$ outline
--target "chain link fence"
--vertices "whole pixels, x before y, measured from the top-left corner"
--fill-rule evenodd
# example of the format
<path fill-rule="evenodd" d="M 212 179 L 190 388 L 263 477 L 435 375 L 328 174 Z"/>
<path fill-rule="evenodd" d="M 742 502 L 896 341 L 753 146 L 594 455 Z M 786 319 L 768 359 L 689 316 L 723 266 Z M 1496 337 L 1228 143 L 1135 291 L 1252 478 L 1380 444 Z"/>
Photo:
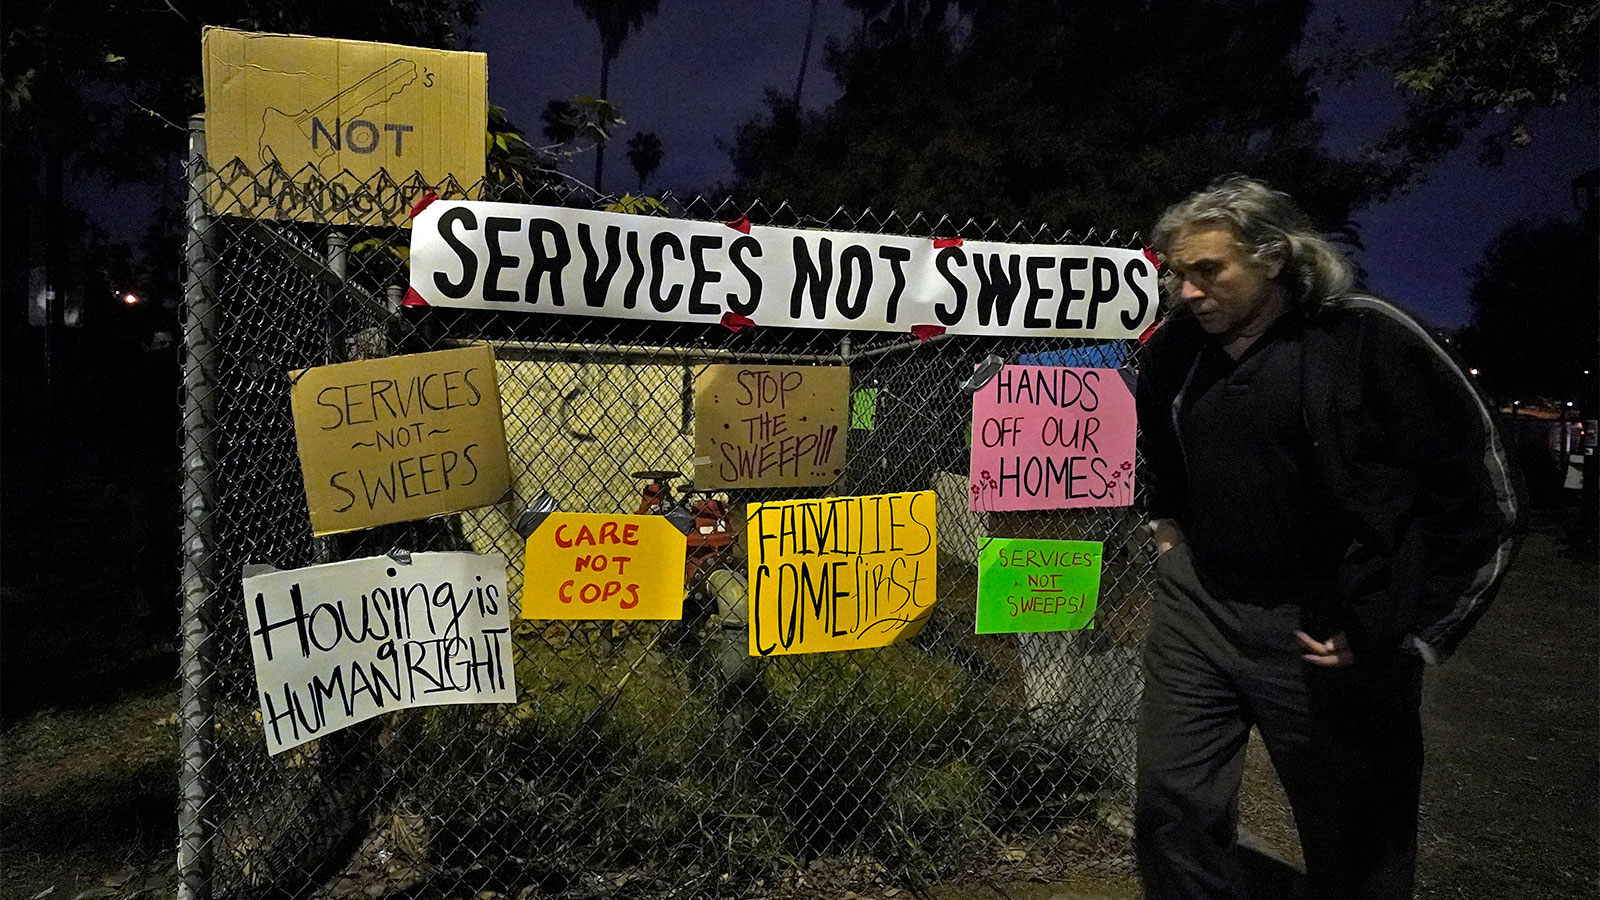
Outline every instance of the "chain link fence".
<path fill-rule="evenodd" d="M 971 396 L 959 386 L 990 353 L 1025 363 L 1071 347 L 1131 367 L 1132 343 L 948 337 L 758 328 L 745 332 L 656 322 L 410 307 L 400 303 L 406 284 L 406 204 L 380 199 L 393 182 L 322 197 L 285 190 L 287 173 L 208 165 L 197 151 L 189 172 L 186 302 L 181 839 L 184 897 L 780 897 L 980 879 L 1042 878 L 1128 870 L 1134 711 L 1141 686 L 1137 656 L 1152 579 L 1136 508 L 1014 513 L 969 513 L 966 492 Z M 270 758 L 261 733 L 239 576 L 246 563 L 293 567 L 402 550 L 468 549 L 505 555 L 515 598 L 523 560 L 516 515 L 544 492 L 567 511 L 632 512 L 640 499 L 639 469 L 683 470 L 693 453 L 692 378 L 707 365 L 727 362 L 850 365 L 853 390 L 876 401 L 851 424 L 847 468 L 829 492 L 845 495 L 924 490 L 938 492 L 939 600 L 932 622 L 912 641 L 883 649 L 733 662 L 714 604 L 687 602 L 684 622 L 514 622 L 518 702 L 396 711 Z M 322 539 L 311 535 L 289 407 L 290 369 L 485 342 L 495 349 L 516 495 L 491 508 Z M 1104 540 L 1104 575 L 1094 630 L 1026 636 L 973 634 L 978 542 L 989 536 Z M 843 209 L 817 219 L 781 204 L 665 198 L 665 214 L 684 218 L 909 235 L 1136 246 L 1140 238 Z M 260 208 L 301 204 L 368 224 L 339 226 L 220 215 L 215 210 Z M 513 193 L 484 186 L 478 197 L 591 209 L 604 204 L 586 191 L 550 186 Z M 822 490 L 741 490 L 727 497 L 737 524 L 745 503 L 821 495 Z"/>

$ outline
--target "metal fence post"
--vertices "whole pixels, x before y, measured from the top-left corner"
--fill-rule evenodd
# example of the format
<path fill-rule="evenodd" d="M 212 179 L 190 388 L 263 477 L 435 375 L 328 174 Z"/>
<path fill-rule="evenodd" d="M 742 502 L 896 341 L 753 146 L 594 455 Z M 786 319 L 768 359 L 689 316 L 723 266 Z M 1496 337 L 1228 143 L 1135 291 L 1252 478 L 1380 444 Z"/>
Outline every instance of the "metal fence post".
<path fill-rule="evenodd" d="M 325 267 L 342 285 L 347 279 L 347 253 L 348 241 L 345 235 L 337 231 L 332 231 L 326 236 Z M 343 361 L 344 355 L 341 345 L 342 338 L 334 324 L 336 319 L 330 304 L 328 316 L 328 326 L 326 335 L 327 349 L 323 364 L 331 364 Z M 338 558 L 334 537 L 315 537 L 313 541 L 313 558 L 317 564 L 331 563 Z M 332 296 L 338 296 L 336 290 Z"/>
<path fill-rule="evenodd" d="M 215 284 L 215 248 L 205 196 L 208 171 L 203 116 L 190 118 L 185 258 L 182 452 L 182 527 L 180 671 L 180 794 L 178 818 L 178 900 L 206 900 L 210 895 L 208 855 L 209 835 L 205 815 L 209 794 L 205 770 L 211 754 L 210 656 L 212 649 L 212 552 L 215 545 L 212 516 L 215 504 L 213 429 L 217 396 L 214 368 L 217 354 L 215 342 L 218 319 Z"/>

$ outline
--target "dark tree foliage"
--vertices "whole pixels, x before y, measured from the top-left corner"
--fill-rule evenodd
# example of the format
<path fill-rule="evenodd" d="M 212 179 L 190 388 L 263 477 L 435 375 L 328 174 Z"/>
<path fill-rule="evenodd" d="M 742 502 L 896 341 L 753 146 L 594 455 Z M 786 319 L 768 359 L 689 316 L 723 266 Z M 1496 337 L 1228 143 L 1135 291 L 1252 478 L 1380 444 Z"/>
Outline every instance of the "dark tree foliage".
<path fill-rule="evenodd" d="M 200 31 L 206 25 L 450 48 L 460 48 L 477 16 L 478 0 L 393 0 L 380 4 L 346 4 L 312 0 L 176 0 L 157 2 L 69 0 L 65 2 L 8 4 L 4 26 L 3 137 L 8 162 L 44 143 L 76 170 L 88 170 L 123 181 L 152 182 L 167 178 L 163 163 L 186 145 L 182 127 L 189 115 L 202 109 Z"/>
<path fill-rule="evenodd" d="M 1510 149 L 1532 143 L 1536 138 L 1527 116 L 1532 110 L 1556 108 L 1578 99 L 1592 111 L 1596 102 L 1595 84 L 1600 62 L 1600 3 L 1545 0 L 1413 0 L 1394 41 L 1358 62 L 1373 61 L 1390 70 L 1407 103 L 1404 121 L 1378 144 L 1396 183 L 1405 183 L 1440 156 L 1460 145 L 1475 128 L 1490 125 L 1480 142 L 1480 158 L 1487 164 L 1498 164 Z"/>
<path fill-rule="evenodd" d="M 644 183 L 659 167 L 664 158 L 664 149 L 659 135 L 653 132 L 641 132 L 634 135 L 629 141 L 627 147 L 627 155 L 631 165 L 638 176 L 638 190 L 642 193 L 644 189 Z"/>
<path fill-rule="evenodd" d="M 1311 3 L 1238 0 L 1149 0 L 1121 3 L 1020 0 L 956 3 L 939 0 L 854 0 L 864 24 L 851 41 L 830 47 L 827 64 L 844 91 L 838 102 L 817 114 L 802 113 L 787 97 L 771 93 L 766 114 L 740 128 L 732 153 L 742 193 L 789 200 L 805 211 L 829 210 L 839 204 L 990 219 L 1046 222 L 1078 228 L 1147 229 L 1162 208 L 1224 173 L 1249 172 L 1293 193 L 1321 222 L 1337 226 L 1368 196 L 1371 173 L 1364 164 L 1341 161 L 1322 153 L 1308 74 L 1291 63 Z"/>
<path fill-rule="evenodd" d="M 609 75 L 611 63 L 617 58 L 627 38 L 658 12 L 658 0 L 574 0 L 576 6 L 585 17 L 595 24 L 601 41 L 601 63 L 598 99 L 609 100 Z M 596 145 L 594 188 L 602 191 L 604 167 L 604 142 Z"/>
<path fill-rule="evenodd" d="M 1504 400 L 1540 397 L 1560 401 L 1574 398 L 1585 380 L 1583 373 L 1600 365 L 1600 268 L 1596 256 L 1600 233 L 1591 217 L 1588 225 L 1559 221 L 1514 223 L 1496 237 L 1472 271 L 1475 281 L 1471 292 L 1472 320 L 1462 336 L 1463 354 L 1481 372 L 1480 380 L 1491 393 Z"/>
<path fill-rule="evenodd" d="M 56 303 L 51 326 L 41 330 L 24 326 L 30 270 L 42 266 L 56 287 L 84 296 L 84 332 L 109 341 L 151 332 L 110 299 L 110 287 L 139 287 L 154 314 L 160 303 L 176 301 L 181 241 L 181 167 L 187 145 L 186 119 L 203 108 L 200 32 L 207 25 L 451 48 L 460 47 L 476 17 L 477 0 L 393 0 L 379 4 L 328 3 L 323 0 L 57 0 L 6 5 L 0 61 L 0 177 L 5 201 L 0 219 L 0 315 L 7 401 L 36 393 L 37 384 L 67 365 L 65 353 L 40 353 L 40 347 L 65 340 L 56 334 L 66 324 L 61 303 Z M 150 217 L 140 255 L 110 241 L 92 219 L 70 206 L 68 186 L 82 177 L 92 186 L 120 183 L 136 200 L 129 214 Z M 84 344 L 79 376 L 115 370 L 111 355 Z M 82 393 L 62 382 L 59 398 Z"/>

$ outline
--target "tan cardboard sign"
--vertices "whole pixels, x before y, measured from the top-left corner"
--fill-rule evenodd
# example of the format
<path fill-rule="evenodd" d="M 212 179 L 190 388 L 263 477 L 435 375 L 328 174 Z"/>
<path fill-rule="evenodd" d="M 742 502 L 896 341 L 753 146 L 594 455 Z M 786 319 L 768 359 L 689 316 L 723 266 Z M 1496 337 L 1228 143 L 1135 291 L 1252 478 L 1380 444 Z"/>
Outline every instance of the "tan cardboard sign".
<path fill-rule="evenodd" d="M 695 381 L 695 485 L 704 488 L 775 486 L 827 486 L 843 472 L 850 411 L 850 369 L 846 366 L 763 366 L 715 365 L 704 368 Z"/>
<path fill-rule="evenodd" d="M 320 536 L 495 504 L 508 491 L 510 476 L 494 359 L 489 346 L 473 347 L 324 366 L 292 373 L 291 405 L 313 532 Z"/>
<path fill-rule="evenodd" d="M 281 34 L 265 34 L 210 27 L 202 35 L 207 156 L 221 174 L 208 200 L 220 213 L 350 224 L 405 224 L 412 203 L 429 188 L 438 189 L 441 196 L 461 198 L 485 176 L 484 139 L 487 126 L 486 54 Z M 252 177 L 229 169 L 236 157 Z"/>

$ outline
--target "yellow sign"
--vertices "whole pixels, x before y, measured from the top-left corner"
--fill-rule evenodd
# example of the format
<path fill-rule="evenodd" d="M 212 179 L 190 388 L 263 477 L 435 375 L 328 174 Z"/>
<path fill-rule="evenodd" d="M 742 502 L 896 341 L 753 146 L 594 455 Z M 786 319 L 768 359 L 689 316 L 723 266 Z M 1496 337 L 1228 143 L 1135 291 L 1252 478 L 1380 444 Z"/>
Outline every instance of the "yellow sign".
<path fill-rule="evenodd" d="M 937 560 L 936 495 L 932 490 L 922 492 L 753 504 L 748 509 L 748 543 L 751 620 L 749 653 L 753 656 L 819 652 L 885 646 L 913 636 L 924 626 L 937 598 Z"/>
<path fill-rule="evenodd" d="M 682 618 L 687 549 L 686 536 L 663 516 L 556 512 L 547 517 L 526 541 L 521 611 L 524 619 L 675 620 Z"/>
<path fill-rule="evenodd" d="M 207 27 L 202 35 L 207 155 L 219 178 L 208 200 L 219 213 L 345 224 L 405 224 L 411 205 L 431 187 L 447 198 L 466 198 L 485 176 L 484 138 L 487 128 L 486 54 Z M 230 166 L 236 158 L 244 171 Z"/>
<path fill-rule="evenodd" d="M 843 470 L 850 414 L 850 369 L 846 366 L 761 366 L 715 365 L 706 367 L 696 378 L 694 403 L 696 467 L 694 481 L 701 488 L 826 486 L 832 484 Z"/>
<path fill-rule="evenodd" d="M 292 372 L 291 404 L 313 533 L 325 535 L 495 504 L 509 489 L 510 477 L 494 357 L 488 345 L 340 364 Z"/>

